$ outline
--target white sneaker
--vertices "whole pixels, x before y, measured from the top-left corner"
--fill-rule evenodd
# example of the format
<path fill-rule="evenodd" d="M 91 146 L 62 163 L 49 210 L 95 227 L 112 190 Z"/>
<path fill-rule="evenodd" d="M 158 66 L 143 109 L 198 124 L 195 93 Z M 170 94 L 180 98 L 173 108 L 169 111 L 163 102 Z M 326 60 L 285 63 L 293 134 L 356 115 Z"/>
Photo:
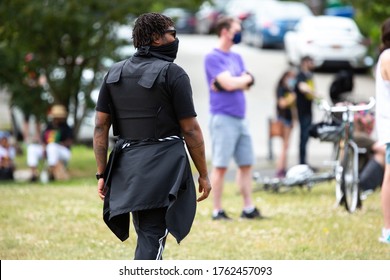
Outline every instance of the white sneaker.
<path fill-rule="evenodd" d="M 360 195 L 360 199 L 362 200 L 366 200 L 369 195 L 373 194 L 373 190 L 365 190 L 367 191 L 363 191 Z"/>
<path fill-rule="evenodd" d="M 384 229 L 383 227 L 382 231 L 382 235 L 379 239 L 379 241 L 387 244 L 390 244 L 390 229 Z"/>

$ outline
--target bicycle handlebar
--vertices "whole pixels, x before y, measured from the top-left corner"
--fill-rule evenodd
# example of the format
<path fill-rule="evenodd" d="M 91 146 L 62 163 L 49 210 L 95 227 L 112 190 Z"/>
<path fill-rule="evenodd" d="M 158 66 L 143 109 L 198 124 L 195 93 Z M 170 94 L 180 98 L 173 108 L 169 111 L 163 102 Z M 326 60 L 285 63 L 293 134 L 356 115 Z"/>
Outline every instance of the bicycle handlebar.
<path fill-rule="evenodd" d="M 320 108 L 328 112 L 340 112 L 355 111 L 353 112 L 359 111 L 363 111 L 372 109 L 375 105 L 376 102 L 374 97 L 370 97 L 369 102 L 369 103 L 361 105 L 346 105 L 330 106 L 328 102 L 324 99 L 320 100 L 320 105 L 319 103 Z"/>

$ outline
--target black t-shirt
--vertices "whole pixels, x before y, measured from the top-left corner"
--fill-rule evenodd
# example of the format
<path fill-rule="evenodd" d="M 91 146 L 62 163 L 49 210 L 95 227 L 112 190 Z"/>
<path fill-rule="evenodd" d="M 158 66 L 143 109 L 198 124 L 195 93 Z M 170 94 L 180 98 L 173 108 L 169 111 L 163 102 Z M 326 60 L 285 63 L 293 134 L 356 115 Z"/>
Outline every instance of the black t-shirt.
<path fill-rule="evenodd" d="M 312 115 L 312 99 L 308 97 L 305 93 L 302 93 L 299 89 L 298 85 L 302 82 L 306 83 L 313 88 L 314 88 L 313 77 L 312 73 L 309 72 L 305 73 L 301 71 L 300 71 L 297 76 L 297 80 L 296 84 L 295 91 L 297 95 L 297 100 L 296 100 L 298 115 L 301 116 L 308 115 Z"/>
<path fill-rule="evenodd" d="M 68 123 L 62 123 L 57 126 L 56 126 L 52 123 L 48 123 L 47 128 L 43 131 L 42 135 L 42 139 L 45 144 L 54 143 L 61 143 L 69 139 L 73 139 L 73 132 L 71 128 L 66 124 Z"/>
<path fill-rule="evenodd" d="M 279 86 L 277 89 L 277 116 L 291 121 L 292 119 L 292 114 L 291 107 L 281 108 L 278 104 L 279 99 L 287 97 L 288 94 L 292 94 L 290 90 L 284 86 Z"/>
<path fill-rule="evenodd" d="M 185 71 L 179 66 L 177 64 L 171 63 L 167 70 L 166 81 L 167 86 L 169 90 L 168 92 L 171 96 L 172 104 L 176 117 L 178 120 L 190 117 L 197 117 L 194 106 L 192 96 L 192 90 L 189 77 Z M 97 103 L 96 110 L 102 112 L 110 114 L 110 110 L 109 106 L 110 102 L 110 93 L 107 85 L 104 80 L 104 82 L 100 90 L 100 91 Z"/>

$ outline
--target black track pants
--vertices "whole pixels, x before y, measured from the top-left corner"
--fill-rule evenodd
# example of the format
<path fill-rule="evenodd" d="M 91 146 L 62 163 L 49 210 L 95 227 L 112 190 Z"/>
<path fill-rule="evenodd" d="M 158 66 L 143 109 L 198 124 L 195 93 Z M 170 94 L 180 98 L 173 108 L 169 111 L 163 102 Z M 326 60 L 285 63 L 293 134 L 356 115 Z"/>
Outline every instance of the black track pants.
<path fill-rule="evenodd" d="M 162 259 L 162 255 L 168 231 L 166 227 L 165 217 L 167 209 L 167 207 L 161 208 L 146 210 L 132 212 L 133 222 L 136 232 L 138 236 L 137 241 L 137 246 L 135 252 L 134 260 L 158 260 Z"/>

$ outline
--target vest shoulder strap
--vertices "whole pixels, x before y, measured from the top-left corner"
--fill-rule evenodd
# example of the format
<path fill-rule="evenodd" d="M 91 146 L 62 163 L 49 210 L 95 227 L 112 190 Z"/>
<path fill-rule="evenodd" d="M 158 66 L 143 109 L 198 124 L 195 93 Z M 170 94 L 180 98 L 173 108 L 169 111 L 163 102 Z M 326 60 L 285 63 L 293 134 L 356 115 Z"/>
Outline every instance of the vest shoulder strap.
<path fill-rule="evenodd" d="M 109 71 L 108 74 L 107 78 L 106 83 L 115 83 L 119 81 L 120 80 L 121 74 L 123 67 L 127 60 L 123 60 L 114 64 Z"/>
<path fill-rule="evenodd" d="M 145 71 L 138 82 L 138 84 L 145 88 L 151 88 L 154 84 L 156 80 L 159 76 L 162 70 L 172 62 L 170 62 L 162 60 L 155 60 L 150 66 L 150 68 Z"/>
<path fill-rule="evenodd" d="M 151 63 L 150 68 L 142 74 L 141 78 L 138 82 L 138 84 L 145 88 L 151 88 L 160 74 L 163 69 L 167 66 L 171 64 L 171 62 L 166 61 L 158 59 Z M 124 60 L 114 64 L 110 69 L 107 76 L 106 83 L 110 84 L 113 83 L 117 83 L 120 79 L 122 71 L 123 68 L 127 61 L 128 60 Z"/>

